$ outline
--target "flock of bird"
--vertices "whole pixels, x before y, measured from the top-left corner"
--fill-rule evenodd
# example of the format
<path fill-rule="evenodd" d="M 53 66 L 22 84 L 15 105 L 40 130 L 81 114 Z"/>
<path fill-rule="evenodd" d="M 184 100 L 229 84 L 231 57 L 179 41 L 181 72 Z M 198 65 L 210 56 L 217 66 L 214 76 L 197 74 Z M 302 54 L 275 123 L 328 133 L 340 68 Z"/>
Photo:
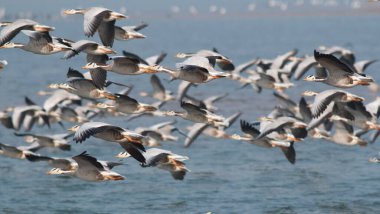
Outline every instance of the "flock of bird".
<path fill-rule="evenodd" d="M 43 25 L 29 19 L 20 19 L 13 22 L 1 22 L 0 48 L 18 48 L 36 54 L 46 55 L 64 52 L 63 58 L 68 60 L 82 53 L 87 55 L 87 61 L 82 68 L 90 71 L 83 73 L 72 68 L 68 69 L 66 82 L 49 84 L 50 91 L 40 91 L 39 94 L 47 97 L 42 107 L 26 97 L 25 105 L 10 107 L 0 112 L 0 121 L 7 129 L 14 129 L 16 136 L 24 137 L 29 146 L 16 146 L 0 143 L 0 154 L 9 157 L 34 161 L 45 161 L 53 168 L 47 173 L 74 176 L 87 181 L 124 180 L 123 176 L 112 170 L 123 162 L 100 161 L 85 151 L 76 156 L 59 158 L 40 155 L 36 153 L 40 148 L 51 147 L 65 151 L 71 150 L 71 140 L 81 144 L 91 137 L 121 145 L 122 151 L 114 157 L 121 158 L 133 157 L 143 167 L 156 167 L 170 172 L 174 179 L 182 181 L 189 170 L 183 162 L 190 158 L 159 148 L 164 141 L 178 141 L 179 137 L 173 134 L 177 132 L 184 136 L 184 146 L 189 147 L 201 133 L 214 138 L 244 141 L 260 147 L 281 149 L 288 161 L 294 165 L 296 161 L 295 145 L 307 138 L 321 139 L 345 146 L 364 146 L 375 141 L 380 132 L 380 126 L 377 122 L 380 112 L 380 98 L 365 103 L 364 98 L 348 92 L 343 89 L 365 86 L 372 90 L 378 90 L 374 79 L 364 73 L 365 69 L 377 60 L 357 61 L 352 51 L 338 46 L 317 48 L 311 56 L 297 57 L 297 49 L 270 59 L 255 58 L 236 67 L 231 60 L 216 50 L 201 50 L 195 53 L 178 53 L 176 57 L 184 60 L 171 68 L 160 65 L 167 54 L 163 53 L 144 59 L 133 53 L 124 51 L 122 56 L 107 56 L 116 53 L 112 48 L 115 40 L 125 41 L 146 38 L 140 31 L 148 25 L 118 27 L 115 22 L 128 17 L 123 14 L 101 7 L 94 7 L 86 9 L 73 9 L 64 11 L 66 15 L 79 14 L 84 16 L 84 33 L 88 38 L 98 34 L 102 44 L 88 40 L 72 41 L 68 39 L 51 36 L 54 27 Z M 213 103 L 224 98 L 229 94 L 214 95 L 202 100 L 190 95 L 189 89 L 199 84 L 206 84 L 220 78 L 226 78 L 243 86 L 251 86 L 259 93 L 263 90 L 271 90 L 281 104 L 277 106 L 267 115 L 254 122 L 247 122 L 252 119 L 240 120 L 242 134 L 228 133 L 228 129 L 240 117 L 241 111 L 227 117 L 217 114 L 218 109 Z M 114 117 L 127 117 L 129 121 L 139 117 L 178 117 L 195 123 L 185 132 L 176 126 L 176 119 L 131 130 L 120 126 L 99 121 L 103 116 Z M 119 75 L 144 75 L 149 78 L 154 91 L 139 93 L 158 101 L 151 104 L 143 103 L 128 95 L 134 86 L 114 82 L 107 80 L 107 72 L 113 72 Z M 292 100 L 284 91 L 296 85 L 290 80 L 299 80 L 304 77 L 304 81 L 319 82 L 330 85 L 332 89 L 318 92 L 305 91 L 299 101 Z M 56 134 L 34 134 L 30 132 L 36 124 L 43 127 L 58 124 L 64 127 L 64 123 L 71 124 L 70 133 Z M 176 94 L 167 90 L 156 73 L 166 73 L 173 80 L 181 80 Z M 178 102 L 183 111 L 164 111 L 160 108 L 168 102 Z M 30 38 L 27 44 L 14 43 L 12 39 L 21 33 Z M 108 91 L 107 87 L 113 84 L 123 89 L 118 92 Z M 0 64 L 0 69 L 6 67 L 7 63 L 4 59 Z M 367 140 L 363 136 L 372 131 L 371 139 Z M 313 69 L 314 75 L 305 75 Z M 314 101 L 309 100 L 308 96 L 314 96 Z M 376 157 L 371 162 L 380 162 Z"/>

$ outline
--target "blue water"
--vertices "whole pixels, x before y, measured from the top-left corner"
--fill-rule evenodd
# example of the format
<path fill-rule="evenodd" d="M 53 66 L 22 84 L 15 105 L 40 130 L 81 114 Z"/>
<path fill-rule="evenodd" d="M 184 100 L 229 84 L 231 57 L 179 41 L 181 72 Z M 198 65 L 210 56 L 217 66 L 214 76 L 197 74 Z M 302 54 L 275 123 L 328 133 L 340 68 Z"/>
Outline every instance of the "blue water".
<path fill-rule="evenodd" d="M 188 150 L 182 146 L 183 136 L 178 143 L 164 143 L 163 148 L 191 157 L 186 163 L 191 172 L 187 174 L 184 181 L 174 181 L 167 172 L 153 168 L 142 168 L 133 160 L 124 160 L 128 165 L 118 167 L 114 170 L 127 177 L 125 181 L 117 182 L 88 183 L 75 178 L 68 178 L 45 175 L 49 167 L 44 163 L 36 163 L 0 157 L 0 213 L 205 213 L 209 211 L 216 213 L 378 213 L 380 209 L 379 179 L 380 175 L 379 165 L 368 163 L 368 158 L 377 155 L 380 150 L 378 142 L 365 148 L 341 146 L 322 141 L 308 139 L 296 145 L 297 163 L 293 166 L 286 161 L 280 150 L 263 149 L 246 143 L 228 140 L 218 140 L 202 135 Z M 300 16 L 193 18 L 172 19 L 165 17 L 147 19 L 150 26 L 142 31 L 148 39 L 124 43 L 116 41 L 115 50 L 120 53 L 125 49 L 145 57 L 164 51 L 169 53 L 163 64 L 172 68 L 178 60 L 172 57 L 178 52 L 188 52 L 215 47 L 238 64 L 257 57 L 271 58 L 294 48 L 300 49 L 300 55 L 309 54 L 320 45 L 341 45 L 353 50 L 359 60 L 380 58 L 379 36 L 380 32 L 380 15 L 361 15 L 357 16 Z M 79 68 L 85 64 L 85 56 L 81 55 L 67 61 L 59 59 L 63 55 L 40 56 L 18 50 L 0 50 L 0 58 L 8 60 L 9 64 L 0 74 L 0 108 L 22 104 L 25 95 L 42 104 L 44 98 L 36 95 L 37 91 L 46 89 L 47 84 L 64 81 L 68 67 Z M 191 89 L 190 94 L 200 98 L 229 91 L 229 96 L 218 103 L 219 114 L 228 116 L 237 111 L 243 111 L 241 118 L 250 121 L 269 113 L 276 103 L 269 90 L 259 94 L 250 89 L 237 90 L 239 84 L 226 80 L 219 80 Z M 71 152 L 65 152 L 49 149 L 42 149 L 40 154 L 60 157 L 77 155 L 84 150 L 102 160 L 117 160 L 112 157 L 121 151 L 120 146 L 106 143 L 92 138 L 82 144 L 74 144 Z M 82 30 L 82 19 L 78 17 L 66 20 L 38 20 L 46 24 L 56 26 L 55 35 L 77 40 L 84 38 Z M 151 90 L 148 76 L 121 76 L 109 74 L 111 80 L 136 85 L 131 95 L 136 98 L 141 90 Z M 168 119 L 162 118 L 141 118 L 132 122 L 126 122 L 125 117 L 97 119 L 132 129 L 138 126 L 145 126 Z M 329 87 L 318 83 L 295 82 L 297 86 L 287 92 L 298 101 L 301 92 L 307 89 L 322 90 Z M 0 127 L 0 141 L 7 144 L 24 145 L 21 138 L 13 137 L 13 131 Z M 368 103 L 378 95 L 363 87 L 352 91 L 366 97 Z M 63 129 L 55 124 L 51 129 L 35 127 L 34 133 L 62 133 Z M 379 80 L 380 62 L 368 68 L 368 74 Z M 229 133 L 241 133 L 238 123 L 229 128 Z M 164 83 L 168 88 L 175 92 L 178 82 Z M 178 126 L 182 128 L 192 123 L 178 119 Z M 172 103 L 163 108 L 167 109 L 176 108 L 178 104 Z M 136 24 L 140 22 L 132 17 L 130 23 Z M 139 98 L 148 103 L 154 101 L 147 98 Z M 163 73 L 160 79 L 169 79 Z M 23 41 L 23 37 L 17 37 L 16 41 Z"/>

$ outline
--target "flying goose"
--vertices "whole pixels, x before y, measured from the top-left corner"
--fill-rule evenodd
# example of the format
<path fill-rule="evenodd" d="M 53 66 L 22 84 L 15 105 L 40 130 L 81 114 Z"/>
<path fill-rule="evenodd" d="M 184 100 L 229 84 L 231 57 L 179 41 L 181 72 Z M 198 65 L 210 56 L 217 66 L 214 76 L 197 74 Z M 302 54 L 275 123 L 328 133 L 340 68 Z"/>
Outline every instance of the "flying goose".
<path fill-rule="evenodd" d="M 74 134 L 65 134 L 45 135 L 40 135 L 28 133 L 15 133 L 14 132 L 15 136 L 22 137 L 24 137 L 24 140 L 28 143 L 38 143 L 40 146 L 45 147 L 56 147 L 62 150 L 66 151 L 70 151 L 71 149 L 71 145 L 67 143 L 67 138 L 68 138 Z"/>
<path fill-rule="evenodd" d="M 99 103 L 96 107 L 103 108 L 107 108 L 116 113 L 119 112 L 125 114 L 137 114 L 156 111 L 158 109 L 154 106 L 143 103 L 138 102 L 136 99 L 132 98 L 127 95 L 119 94 L 115 94 L 115 98 L 112 104 L 110 105 L 109 105 L 105 103 Z"/>
<path fill-rule="evenodd" d="M 224 117 L 214 114 L 207 110 L 194 105 L 189 103 L 181 102 L 181 107 L 186 111 L 184 112 L 179 112 L 171 111 L 165 112 L 165 115 L 172 116 L 178 116 L 183 118 L 184 119 L 192 121 L 196 123 L 202 123 L 211 125 L 216 127 L 223 126 L 225 127 L 228 126 L 228 123 Z"/>
<path fill-rule="evenodd" d="M 335 102 L 344 102 L 357 101 L 359 102 L 364 101 L 364 98 L 358 96 L 344 91 L 342 90 L 330 89 L 332 90 L 326 90 L 322 92 L 318 93 L 311 91 L 307 91 L 303 93 L 303 95 L 308 96 L 315 96 L 315 98 L 311 109 L 313 118 L 316 118 L 320 116 L 325 110 L 330 103 Z"/>
<path fill-rule="evenodd" d="M 116 96 L 108 92 L 104 89 L 99 89 L 92 80 L 87 79 L 78 77 L 79 78 L 69 78 L 66 83 L 56 84 L 52 84 L 48 85 L 48 88 L 55 89 L 62 89 L 79 96 L 84 98 L 91 99 L 99 99 L 103 98 L 112 99 L 110 100 L 116 99 Z"/>
<path fill-rule="evenodd" d="M 209 50 L 201 50 L 196 53 L 177 53 L 176 56 L 178 58 L 200 57 L 207 58 L 208 62 L 208 64 L 214 67 L 216 63 L 222 70 L 227 71 L 233 71 L 235 68 L 231 60 L 217 52 L 215 48 L 213 51 Z"/>
<path fill-rule="evenodd" d="M 103 45 L 107 46 L 112 47 L 114 41 L 115 33 L 115 24 L 116 20 L 127 18 L 127 16 L 105 8 L 99 7 L 93 7 L 86 9 L 74 9 L 64 10 L 64 14 L 70 15 L 75 14 L 84 14 L 84 32 L 87 37 L 92 37 L 97 30 Z"/>
<path fill-rule="evenodd" d="M 318 52 L 314 49 L 314 56 L 316 61 L 328 70 L 324 73 L 318 72 L 316 76 L 314 75 L 310 75 L 303 80 L 310 81 L 317 81 L 326 83 L 326 84 L 341 88 L 350 88 L 359 85 L 363 85 L 367 86 L 369 83 L 373 82 L 373 77 L 368 77 L 363 74 L 359 74 L 353 67 L 338 59 L 334 56 L 330 54 L 323 54 Z"/>
<path fill-rule="evenodd" d="M 47 160 L 47 157 L 34 153 L 35 152 L 41 148 L 43 147 L 37 144 L 33 144 L 29 146 L 18 146 L 18 147 L 1 143 L 0 144 L 0 155 L 3 155 L 7 157 L 18 159 L 26 159 L 33 162 L 36 161 Z"/>
<path fill-rule="evenodd" d="M 35 31 L 23 30 L 22 32 L 26 35 L 27 35 L 29 39 L 28 43 L 24 44 L 18 43 L 8 42 L 1 46 L 0 47 L 1 48 L 19 48 L 26 51 L 31 52 L 35 54 L 46 55 L 57 53 L 59 52 L 71 50 L 71 45 L 73 42 L 69 40 L 50 36 L 49 32 L 41 32 Z"/>
<path fill-rule="evenodd" d="M 0 46 L 2 46 L 8 42 L 10 42 L 20 31 L 25 30 L 29 30 L 41 32 L 46 32 L 53 31 L 54 27 L 47 26 L 45 25 L 41 25 L 38 23 L 32 20 L 26 19 L 19 19 L 15 21 L 8 23 L 2 23 L 0 26 L 6 26 L 1 30 L 0 35 Z"/>
<path fill-rule="evenodd" d="M 156 167 L 163 170 L 168 171 L 171 173 L 172 177 L 176 180 L 183 180 L 187 172 L 190 172 L 190 170 L 186 168 L 185 164 L 183 162 L 184 160 L 188 160 L 189 158 L 188 157 L 172 153 L 171 151 L 155 148 L 150 148 L 152 149 L 148 149 L 145 154 L 144 152 L 144 156 L 146 159 L 146 163 L 140 165 L 143 167 Z M 129 154 L 125 152 L 121 152 L 123 153 L 119 153 L 116 157 L 121 158 L 125 158 L 129 157 Z"/>
<path fill-rule="evenodd" d="M 142 63 L 134 58 L 127 56 L 116 56 L 114 57 L 110 57 L 108 60 L 112 62 L 109 64 L 102 64 L 94 62 L 90 62 L 86 64 L 86 65 L 81 68 L 86 69 L 94 69 L 99 68 L 119 74 L 124 75 L 137 75 L 145 73 L 157 73 L 158 71 L 157 66 L 152 66 Z"/>
<path fill-rule="evenodd" d="M 116 40 L 125 41 L 133 39 L 141 39 L 146 38 L 146 36 L 138 32 L 139 31 L 142 29 L 147 27 L 148 25 L 149 24 L 143 23 L 142 24 L 135 26 L 122 26 L 124 27 L 115 26 L 115 38 Z"/>
<path fill-rule="evenodd" d="M 85 40 L 80 40 L 72 44 L 71 49 L 72 50 L 67 51 L 64 56 L 63 59 L 69 59 L 77 55 L 81 52 L 83 52 L 87 54 L 97 55 L 112 54 L 117 54 L 113 50 L 108 47 L 103 46 L 93 41 Z"/>
<path fill-rule="evenodd" d="M 296 152 L 294 148 L 294 143 L 292 142 L 282 141 L 278 141 L 270 138 L 266 136 L 261 138 L 257 137 L 261 134 L 260 131 L 255 128 L 255 124 L 251 124 L 243 120 L 240 121 L 241 130 L 247 135 L 246 137 L 242 137 L 238 135 L 234 135 L 233 134 L 232 139 L 245 141 L 263 148 L 272 148 L 277 147 L 281 149 L 287 159 L 291 164 L 295 164 L 296 158 Z"/>
<path fill-rule="evenodd" d="M 260 139 L 268 135 L 273 132 L 278 132 L 284 130 L 289 130 L 288 133 L 292 133 L 292 134 L 295 138 L 290 140 L 295 141 L 299 141 L 306 137 L 307 136 L 307 132 L 306 130 L 307 124 L 294 118 L 288 117 L 278 117 L 280 118 L 272 119 L 267 119 L 269 120 L 265 125 L 263 124 L 260 125 L 260 133 L 256 138 L 256 139 Z M 293 133 L 297 133 L 297 137 L 295 134 Z"/>
<path fill-rule="evenodd" d="M 101 163 L 94 157 L 89 155 L 85 152 L 71 158 L 77 163 L 77 167 L 73 169 L 66 170 L 58 168 L 54 168 L 46 173 L 50 175 L 55 174 L 65 174 L 75 176 L 82 180 L 89 181 L 96 181 L 119 180 L 124 180 L 125 178 L 121 175 L 113 171 L 106 167 Z"/>
<path fill-rule="evenodd" d="M 158 70 L 156 71 L 168 73 L 173 79 L 178 79 L 185 80 L 192 83 L 203 83 L 211 81 L 215 79 L 226 77 L 230 75 L 224 72 L 220 72 L 215 70 L 208 62 L 207 58 L 199 56 L 194 56 L 187 59 L 181 63 L 177 63 L 177 70 L 168 69 L 158 65 L 154 67 Z"/>
<path fill-rule="evenodd" d="M 83 142 L 88 138 L 92 136 L 111 142 L 116 142 L 120 144 L 123 148 L 137 160 L 142 163 L 146 161 L 141 152 L 146 150 L 142 144 L 142 140 L 144 136 L 135 132 L 116 126 L 101 122 L 88 122 L 80 125 L 76 125 L 68 129 L 70 132 L 75 132 L 74 137 L 74 141 L 79 142 Z"/>
<path fill-rule="evenodd" d="M 179 129 L 173 126 L 173 124 L 177 122 L 174 120 L 172 121 L 162 122 L 146 128 L 144 127 L 139 127 L 135 129 L 135 132 L 139 133 L 144 136 L 147 137 L 143 139 L 143 145 L 150 146 L 161 146 L 160 142 L 165 141 L 177 141 L 178 137 L 172 135 L 171 133 L 175 131 L 177 131 L 181 134 L 183 134 Z"/>
<path fill-rule="evenodd" d="M 314 138 L 319 138 L 327 140 L 340 145 L 352 146 L 356 145 L 365 146 L 367 145 L 367 142 L 363 140 L 359 137 L 355 135 L 354 136 L 354 131 L 352 126 L 342 121 L 335 121 L 334 124 L 335 130 L 334 134 L 330 135 L 331 136 L 320 135 L 318 134 L 314 135 Z"/>

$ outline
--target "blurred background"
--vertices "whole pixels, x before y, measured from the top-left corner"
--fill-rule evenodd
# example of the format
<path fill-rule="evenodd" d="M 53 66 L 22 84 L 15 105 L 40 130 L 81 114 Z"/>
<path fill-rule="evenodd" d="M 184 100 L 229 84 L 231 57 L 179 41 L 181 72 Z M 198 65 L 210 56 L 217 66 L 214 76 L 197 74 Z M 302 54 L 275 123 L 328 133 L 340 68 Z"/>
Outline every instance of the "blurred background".
<path fill-rule="evenodd" d="M 376 213 L 380 210 L 379 183 L 380 170 L 378 165 L 368 163 L 369 157 L 378 155 L 380 148 L 378 143 L 363 148 L 338 146 L 324 141 L 308 140 L 297 145 L 297 163 L 293 166 L 286 161 L 280 151 L 262 149 L 246 143 L 228 140 L 216 140 L 202 135 L 189 149 L 182 147 L 183 138 L 177 143 L 163 145 L 165 149 L 191 157 L 186 166 L 192 170 L 181 183 L 172 179 L 168 173 L 154 169 L 143 169 L 133 160 L 126 160 L 127 165 L 116 170 L 127 177 L 125 182 L 86 183 L 78 179 L 71 179 L 45 175 L 48 168 L 44 163 L 32 163 L 0 157 L 0 213 L 205 213 L 209 211 L 216 213 Z M 310 55 L 320 46 L 340 46 L 353 50 L 358 60 L 369 59 L 380 59 L 380 3 L 363 0 L 283 0 L 257 1 L 249 0 L 141 1 L 97 1 L 0 0 L 0 21 L 11 21 L 21 18 L 28 18 L 56 28 L 52 35 L 75 40 L 85 39 L 83 31 L 83 19 L 82 15 L 66 16 L 61 13 L 65 9 L 101 6 L 129 15 L 119 25 L 137 25 L 145 21 L 149 26 L 141 31 L 148 38 L 123 42 L 115 42 L 114 48 L 120 55 L 124 49 L 146 58 L 164 51 L 169 54 L 162 64 L 173 68 L 180 60 L 173 57 L 178 52 L 195 52 L 201 49 L 217 48 L 220 53 L 229 57 L 236 65 L 255 58 L 271 58 L 296 48 L 300 51 L 297 56 Z M 24 95 L 41 104 L 45 98 L 37 95 L 38 90 L 46 90 L 47 84 L 64 82 L 69 66 L 78 69 L 85 64 L 85 54 L 80 55 L 69 60 L 62 60 L 60 53 L 48 56 L 36 55 L 17 49 L 0 50 L 0 59 L 6 59 L 9 64 L 0 74 L 0 108 L 23 104 Z M 240 89 L 238 83 L 223 79 L 191 89 L 191 94 L 200 98 L 225 92 L 231 94 L 216 105 L 221 109 L 217 112 L 226 117 L 238 111 L 243 112 L 241 119 L 252 121 L 269 113 L 277 103 L 270 90 L 259 94 L 250 88 Z M 91 138 L 88 142 L 73 145 L 73 151 L 63 154 L 67 156 L 74 156 L 85 150 L 103 160 L 116 160 L 112 157 L 120 151 L 120 147 Z M 110 74 L 109 79 L 122 83 L 135 85 L 131 95 L 136 97 L 141 90 L 151 90 L 148 76 L 121 76 Z M 304 90 L 322 90 L 330 87 L 322 84 L 298 81 L 295 88 L 285 91 L 297 101 Z M 147 120 L 143 118 L 130 122 L 120 117 L 101 120 L 132 129 L 147 124 Z M 8 144 L 23 145 L 22 139 L 13 137 L 13 131 L 0 127 L 0 141 Z M 348 90 L 365 97 L 369 103 L 379 95 L 362 87 Z M 380 64 L 378 61 L 367 70 L 367 74 L 380 82 Z M 66 131 L 57 125 L 50 128 L 33 129 L 37 133 L 61 133 Z M 179 82 L 168 83 L 168 75 L 159 74 L 167 88 L 175 92 Z M 241 133 L 237 122 L 229 129 L 230 133 Z M 179 127 L 192 124 L 177 118 Z M 25 36 L 19 35 L 13 41 L 26 42 Z M 166 119 L 149 118 L 149 125 Z M 64 155 L 47 150 L 45 154 Z M 148 97 L 139 99 L 151 103 Z M 99 41 L 98 35 L 90 40 Z"/>

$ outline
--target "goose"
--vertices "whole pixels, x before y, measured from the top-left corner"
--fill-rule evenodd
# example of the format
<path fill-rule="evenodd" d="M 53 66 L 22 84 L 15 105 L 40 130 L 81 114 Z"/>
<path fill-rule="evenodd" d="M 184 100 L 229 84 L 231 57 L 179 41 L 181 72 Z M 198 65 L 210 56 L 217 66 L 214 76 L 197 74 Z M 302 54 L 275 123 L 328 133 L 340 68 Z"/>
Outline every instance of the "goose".
<path fill-rule="evenodd" d="M 143 103 L 138 102 L 136 99 L 132 98 L 127 95 L 119 94 L 115 94 L 116 97 L 111 105 L 109 105 L 105 103 L 99 103 L 96 107 L 110 109 L 113 113 L 119 112 L 125 114 L 139 114 L 149 112 L 153 112 L 157 110 L 158 109 L 154 106 Z"/>
<path fill-rule="evenodd" d="M 37 144 L 33 144 L 29 146 L 18 146 L 18 147 L 1 143 L 0 144 L 0 155 L 1 155 L 12 158 L 19 159 L 26 159 L 33 162 L 36 161 L 46 160 L 48 158 L 35 153 L 33 152 L 35 152 L 41 148 L 43 147 Z"/>
<path fill-rule="evenodd" d="M 159 65 L 155 66 L 156 70 L 160 72 L 164 72 L 170 75 L 174 79 L 178 79 L 185 80 L 192 83 L 205 83 L 217 79 L 229 76 L 230 74 L 223 72 L 216 71 L 208 62 L 207 58 L 198 56 L 194 56 L 187 59 L 181 63 L 177 63 L 177 70 L 173 70 L 165 68 Z"/>
<path fill-rule="evenodd" d="M 306 130 L 307 124 L 294 118 L 290 117 L 280 117 L 275 119 L 268 118 L 264 118 L 267 122 L 260 125 L 260 133 L 256 138 L 256 139 L 260 139 L 266 136 L 267 136 L 273 132 L 277 132 L 285 130 L 289 133 L 293 133 L 290 135 L 295 137 L 293 139 L 291 136 L 290 140 L 296 142 L 301 140 L 307 136 L 307 132 Z M 293 134 L 297 132 L 297 135 Z"/>
<path fill-rule="evenodd" d="M 368 77 L 362 74 L 357 73 L 353 67 L 338 59 L 334 56 L 330 54 L 323 54 L 318 52 L 314 49 L 314 56 L 316 61 L 328 70 L 324 73 L 318 72 L 316 76 L 312 75 L 308 76 L 303 80 L 310 81 L 314 81 L 323 82 L 330 85 L 341 88 L 350 88 L 358 85 L 362 85 L 366 86 L 373 81 L 373 77 Z"/>
<path fill-rule="evenodd" d="M 147 73 L 157 73 L 158 71 L 157 66 L 152 66 L 145 64 L 142 63 L 134 58 L 132 58 L 128 56 L 117 56 L 113 57 L 110 57 L 111 63 L 107 65 L 108 64 L 101 64 L 93 62 L 88 63 L 84 66 L 81 68 L 86 69 L 94 69 L 99 68 L 119 74 L 124 75 L 137 75 Z"/>
<path fill-rule="evenodd" d="M 216 127 L 223 126 L 225 127 L 228 126 L 228 123 L 224 117 L 214 114 L 207 110 L 194 105 L 189 103 L 182 102 L 181 105 L 182 108 L 185 109 L 185 112 L 179 112 L 171 111 L 165 112 L 165 115 L 170 116 L 178 116 L 183 118 L 184 119 L 192 121 L 196 123 L 203 123 L 211 125 Z"/>
<path fill-rule="evenodd" d="M 64 14 L 68 15 L 79 14 L 84 14 L 84 32 L 87 37 L 92 37 L 97 30 L 103 45 L 107 46 L 112 47 L 114 41 L 115 33 L 115 24 L 116 20 L 127 18 L 127 16 L 105 8 L 99 7 L 93 7 L 86 9 L 74 9 L 64 10 Z"/>
<path fill-rule="evenodd" d="M 140 162 L 145 162 L 145 159 L 141 153 L 140 150 L 145 152 L 145 148 L 142 144 L 142 141 L 145 137 L 142 135 L 132 131 L 116 126 L 101 122 L 88 122 L 80 125 L 76 125 L 68 129 L 70 132 L 75 132 L 74 137 L 74 141 L 81 143 L 91 136 L 102 139 L 106 141 L 119 143 L 123 148 L 137 160 Z"/>
<path fill-rule="evenodd" d="M 74 141 L 82 143 L 84 141 L 88 138 L 92 136 L 102 139 L 106 141 L 115 142 L 122 142 L 126 141 L 141 144 L 141 140 L 145 137 L 144 136 L 129 130 L 116 126 L 101 122 L 88 122 L 83 124 L 74 126 L 68 129 L 69 131 L 74 132 Z"/>
<path fill-rule="evenodd" d="M 50 36 L 49 32 L 45 32 L 31 31 L 23 30 L 22 32 L 26 35 L 28 36 L 29 40 L 27 44 L 8 42 L 1 46 L 0 47 L 1 48 L 19 48 L 25 51 L 31 52 L 35 54 L 46 55 L 54 54 L 60 52 L 71 50 L 71 45 L 73 42 L 69 40 Z"/>
<path fill-rule="evenodd" d="M 125 178 L 121 175 L 113 171 L 108 168 L 103 166 L 95 157 L 91 156 L 85 151 L 84 152 L 71 158 L 77 163 L 77 167 L 75 169 L 65 170 L 58 168 L 54 168 L 46 173 L 50 175 L 57 174 L 62 174 L 71 175 L 79 178 L 85 181 L 96 181 L 119 180 L 124 180 Z"/>
<path fill-rule="evenodd" d="M 64 171 L 73 171 L 77 170 L 78 166 L 78 163 L 74 160 L 71 158 L 64 158 L 50 157 L 47 161 L 50 166 L 54 168 L 58 168 Z M 114 168 L 116 166 L 124 165 L 124 164 L 119 162 L 101 161 L 98 160 L 99 163 L 106 169 L 110 170 Z"/>
<path fill-rule="evenodd" d="M 108 47 L 100 45 L 97 43 L 93 41 L 85 40 L 80 40 L 72 44 L 71 49 L 72 50 L 67 51 L 64 56 L 63 59 L 69 59 L 77 55 L 81 52 L 83 52 L 87 54 L 98 55 L 111 54 L 115 54 L 117 53 Z"/>
<path fill-rule="evenodd" d="M 216 63 L 222 70 L 227 71 L 233 71 L 235 68 L 231 60 L 217 52 L 215 48 L 213 51 L 209 50 L 201 50 L 195 53 L 177 53 L 176 56 L 178 58 L 182 58 L 200 57 L 207 58 L 209 64 L 213 67 L 214 67 Z"/>
<path fill-rule="evenodd" d="M 190 172 L 190 170 L 186 168 L 185 164 L 182 161 L 190 159 L 186 156 L 175 154 L 170 151 L 162 149 L 154 148 L 150 148 L 152 149 L 148 149 L 144 155 L 146 159 L 146 163 L 140 165 L 143 167 L 156 167 L 163 170 L 168 171 L 171 173 L 172 177 L 176 180 L 183 180 L 187 172 Z M 129 154 L 125 152 L 121 152 L 115 157 L 122 158 L 126 158 L 130 156 Z"/>
<path fill-rule="evenodd" d="M 165 141 L 177 141 L 178 137 L 172 135 L 171 133 L 175 131 L 178 131 L 179 133 L 184 135 L 179 129 L 173 126 L 173 124 L 177 122 L 174 120 L 172 121 L 162 122 L 146 128 L 142 127 L 136 127 L 135 132 L 139 133 L 147 138 L 143 138 L 143 145 L 150 146 L 150 147 L 155 146 L 161 146 L 160 142 Z"/>
<path fill-rule="evenodd" d="M 45 26 L 47 25 L 42 25 L 32 20 L 26 19 L 18 19 L 18 20 L 8 23 L 1 23 L 0 27 L 1 26 L 6 26 L 1 30 L 0 35 L 0 46 L 2 46 L 8 42 L 10 42 L 20 31 L 25 30 L 29 30 L 41 32 L 46 32 L 53 31 L 55 27 Z"/>
<path fill-rule="evenodd" d="M 98 99 L 105 98 L 113 100 L 117 97 L 104 89 L 99 89 L 92 80 L 87 79 L 83 78 L 69 78 L 66 83 L 54 84 L 50 84 L 49 83 L 48 88 L 53 89 L 62 89 L 79 96 L 83 98 L 92 99 Z"/>
<path fill-rule="evenodd" d="M 317 134 L 313 137 L 318 138 L 327 140 L 340 145 L 351 146 L 357 145 L 362 146 L 366 146 L 367 142 L 361 139 L 358 136 L 354 135 L 354 131 L 352 126 L 342 121 L 335 121 L 334 123 L 335 131 L 333 135 L 332 136 L 328 136 Z"/>
<path fill-rule="evenodd" d="M 364 98 L 358 96 L 347 92 L 342 90 L 330 89 L 332 90 L 326 90 L 320 93 L 312 92 L 314 91 L 305 91 L 302 95 L 309 96 L 315 96 L 315 98 L 311 109 L 313 118 L 316 118 L 320 116 L 326 109 L 329 104 L 333 102 L 345 102 L 356 101 L 360 102 L 364 101 Z"/>
<path fill-rule="evenodd" d="M 121 27 L 117 26 L 114 27 L 115 31 L 115 38 L 116 40 L 125 41 L 133 39 L 141 39 L 146 38 L 146 36 L 138 32 L 139 31 L 142 29 L 147 27 L 149 25 L 145 23 L 142 23 L 142 24 L 135 26 L 125 26 Z"/>
<path fill-rule="evenodd" d="M 330 119 L 332 120 L 343 121 L 349 124 L 350 125 L 360 128 L 362 132 L 366 132 L 370 130 L 380 130 L 380 125 L 376 123 L 377 117 L 377 116 L 368 111 L 362 102 L 358 102 L 353 101 L 349 102 L 348 102 L 343 105 L 338 105 L 339 109 L 338 111 L 343 112 L 345 112 L 345 114 L 341 114 L 335 115 L 331 118 Z"/>
<path fill-rule="evenodd" d="M 65 134 L 45 135 L 40 135 L 28 133 L 15 133 L 14 132 L 15 136 L 22 137 L 24 137 L 25 142 L 30 143 L 38 143 L 40 146 L 45 147 L 55 147 L 60 149 L 64 151 L 70 151 L 71 149 L 71 145 L 67 143 L 67 138 L 68 138 L 74 134 Z"/>
<path fill-rule="evenodd" d="M 279 141 L 272 139 L 267 136 L 261 138 L 257 137 L 261 134 L 260 131 L 255 128 L 255 123 L 251 124 L 244 120 L 241 120 L 240 122 L 241 130 L 249 137 L 244 137 L 237 135 L 236 134 L 232 136 L 232 139 L 246 141 L 257 146 L 264 148 L 273 148 L 277 147 L 281 149 L 287 159 L 291 164 L 295 164 L 296 160 L 296 152 L 294 148 L 294 142 Z"/>

